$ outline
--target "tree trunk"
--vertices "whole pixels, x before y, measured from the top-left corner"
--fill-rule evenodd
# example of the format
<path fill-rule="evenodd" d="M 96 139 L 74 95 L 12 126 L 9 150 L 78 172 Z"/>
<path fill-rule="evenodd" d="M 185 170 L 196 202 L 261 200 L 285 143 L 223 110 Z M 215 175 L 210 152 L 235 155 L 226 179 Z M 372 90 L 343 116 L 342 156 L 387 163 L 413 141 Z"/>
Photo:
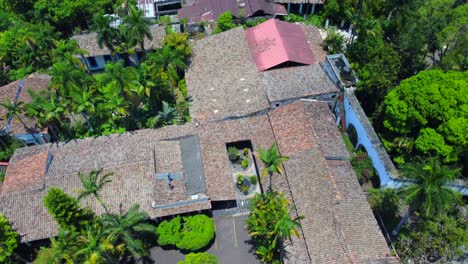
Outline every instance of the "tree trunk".
<path fill-rule="evenodd" d="M 392 232 L 392 235 L 395 237 L 397 237 L 401 228 L 407 221 L 409 219 L 413 212 L 413 209 L 410 207 L 409 207 L 403 218 L 402 218 L 398 224 L 394 229 Z"/>
<path fill-rule="evenodd" d="M 272 190 L 272 173 L 269 172 L 269 192 L 273 191 Z"/>

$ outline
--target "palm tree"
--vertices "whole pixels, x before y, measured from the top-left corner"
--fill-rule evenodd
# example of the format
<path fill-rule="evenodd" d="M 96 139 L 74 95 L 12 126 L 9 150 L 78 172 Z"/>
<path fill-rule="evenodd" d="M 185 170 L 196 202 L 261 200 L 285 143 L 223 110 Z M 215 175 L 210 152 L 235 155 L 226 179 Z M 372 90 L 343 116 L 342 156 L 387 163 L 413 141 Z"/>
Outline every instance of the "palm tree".
<path fill-rule="evenodd" d="M 4 116 L 4 119 L 6 119 L 8 125 L 13 119 L 20 122 L 26 131 L 29 131 L 32 136 L 36 142 L 36 143 L 41 144 L 41 142 L 37 139 L 35 135 L 35 131 L 31 131 L 31 130 L 26 124 L 21 117 L 21 115 L 23 112 L 23 106 L 22 108 L 23 102 L 18 101 L 12 102 L 9 98 L 5 98 L 4 102 L 0 104 L 0 106 L 4 107 L 7 111 Z"/>
<path fill-rule="evenodd" d="M 295 235 L 295 236 L 299 237 L 299 233 L 296 228 L 301 228 L 300 220 L 304 219 L 306 217 L 302 216 L 297 216 L 293 218 L 291 218 L 291 214 L 294 210 L 295 208 L 293 205 L 290 209 L 289 213 L 283 215 L 283 216 L 277 223 L 275 227 L 275 232 L 276 230 L 277 237 L 283 240 L 288 238 L 291 242 L 291 235 Z"/>
<path fill-rule="evenodd" d="M 78 263 L 92 264 L 117 263 L 115 259 L 111 256 L 113 252 L 120 251 L 123 245 L 119 245 L 115 246 L 106 238 L 105 233 L 103 229 L 100 225 L 94 224 L 96 225 L 87 225 L 85 233 L 78 237 L 78 242 L 81 248 L 75 252 L 74 257 L 81 261 Z"/>
<path fill-rule="evenodd" d="M 96 199 L 103 207 L 108 214 L 109 212 L 104 202 L 99 194 L 105 184 L 111 182 L 111 179 L 109 179 L 114 173 L 107 173 L 101 176 L 103 170 L 102 168 L 98 170 L 93 170 L 86 175 L 80 172 L 78 175 L 84 189 L 79 191 L 78 200 L 88 196 L 93 195 Z"/>
<path fill-rule="evenodd" d="M 123 18 L 123 21 L 125 26 L 125 30 L 127 37 L 130 41 L 131 46 L 135 45 L 139 45 L 142 52 L 145 52 L 144 43 L 145 37 L 152 40 L 152 36 L 151 31 L 149 27 L 151 23 L 145 18 L 142 10 L 140 10 L 134 6 L 130 6 L 129 14 Z"/>
<path fill-rule="evenodd" d="M 409 209 L 398 225 L 392 232 L 395 237 L 403 225 L 409 218 L 413 212 L 419 212 L 423 217 L 427 217 L 440 214 L 445 212 L 451 208 L 456 204 L 460 202 L 460 196 L 454 191 L 447 186 L 447 182 L 453 181 L 460 173 L 460 169 L 454 169 L 445 165 L 441 165 L 438 158 L 432 157 L 423 163 L 419 162 L 410 164 L 404 167 L 402 171 L 404 176 L 414 182 L 401 190 L 401 194 L 405 197 L 405 202 L 409 205 Z"/>
<path fill-rule="evenodd" d="M 149 55 L 149 61 L 150 65 L 154 65 L 155 74 L 153 74 L 155 78 L 159 77 L 161 74 L 161 72 L 165 74 L 167 78 L 169 86 L 171 89 L 174 102 L 176 102 L 175 93 L 175 86 L 180 78 L 178 72 L 179 70 L 183 70 L 187 68 L 187 66 L 182 56 L 168 46 L 165 47 Z"/>
<path fill-rule="evenodd" d="M 282 175 L 284 172 L 282 165 L 283 162 L 289 160 L 289 157 L 283 156 L 280 155 L 276 142 L 267 150 L 259 148 L 259 157 L 264 164 L 265 168 L 261 171 L 262 180 L 267 173 L 269 176 L 269 191 L 272 192 L 272 175 L 275 173 Z"/>
<path fill-rule="evenodd" d="M 116 54 L 115 53 L 115 47 L 119 42 L 119 30 L 111 26 L 111 23 L 114 22 L 113 16 L 105 15 L 102 11 L 94 16 L 92 22 L 91 29 L 97 33 L 97 41 L 100 48 L 104 48 L 102 47 L 105 46 L 110 50 L 112 55 Z"/>
<path fill-rule="evenodd" d="M 301 225 L 300 220 L 304 219 L 306 217 L 302 216 L 297 216 L 293 218 L 291 218 L 291 214 L 294 210 L 295 208 L 296 207 L 292 206 L 289 212 L 284 214 L 280 220 L 276 223 L 274 231 L 276 232 L 275 240 L 278 240 L 280 248 L 280 256 L 282 256 L 283 248 L 283 242 L 286 238 L 287 239 L 292 242 L 291 235 L 295 235 L 296 237 L 300 237 L 299 233 L 297 229 L 297 228 L 301 228 Z"/>
<path fill-rule="evenodd" d="M 124 214 L 116 215 L 103 215 L 101 219 L 106 230 L 105 232 L 108 236 L 109 241 L 115 244 L 123 243 L 133 256 L 145 256 L 149 254 L 142 240 L 143 236 L 149 235 L 156 236 L 156 228 L 152 225 L 146 222 L 149 218 L 146 212 L 140 211 L 139 205 L 135 204 Z"/>
<path fill-rule="evenodd" d="M 73 255 L 75 251 L 79 248 L 77 243 L 76 243 L 79 233 L 70 230 L 60 229 L 57 238 L 51 238 L 52 259 L 54 260 L 53 264 L 58 263 L 70 263 L 70 264 L 74 263 L 73 259 Z"/>
<path fill-rule="evenodd" d="M 60 40 L 55 43 L 55 48 L 52 52 L 52 62 L 55 63 L 62 61 L 65 61 L 72 65 L 80 65 L 81 70 L 86 68 L 83 62 L 78 59 L 75 55 L 79 55 L 81 58 L 89 52 L 80 48 L 77 42 L 73 38 L 68 40 Z"/>

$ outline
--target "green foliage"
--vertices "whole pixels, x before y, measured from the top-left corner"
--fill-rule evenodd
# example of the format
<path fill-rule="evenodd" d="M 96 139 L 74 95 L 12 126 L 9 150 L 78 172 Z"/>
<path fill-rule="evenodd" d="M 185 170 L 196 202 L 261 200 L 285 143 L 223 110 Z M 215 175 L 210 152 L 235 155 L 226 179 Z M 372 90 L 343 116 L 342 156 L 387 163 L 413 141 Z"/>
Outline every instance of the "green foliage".
<path fill-rule="evenodd" d="M 38 252 L 36 259 L 33 262 L 33 264 L 44 264 L 53 263 L 54 259 L 55 261 L 53 254 L 54 253 L 52 248 L 47 248 L 41 247 L 39 251 Z"/>
<path fill-rule="evenodd" d="M 427 160 L 408 164 L 405 164 L 402 169 L 403 176 L 414 181 L 414 184 L 404 187 L 401 192 L 405 198 L 405 202 L 407 203 L 415 210 L 425 217 L 433 216 L 438 214 L 442 214 L 451 210 L 453 206 L 460 203 L 461 196 L 445 184 L 453 180 L 460 175 L 460 169 L 454 169 L 444 165 L 441 165 L 439 160 L 433 157 Z"/>
<path fill-rule="evenodd" d="M 0 136 L 0 161 L 9 161 L 10 157 L 14 154 L 15 150 L 23 146 L 21 142 L 18 140 L 10 136 Z"/>
<path fill-rule="evenodd" d="M 275 173 L 282 175 L 284 172 L 283 168 L 281 164 L 289 159 L 289 157 L 283 156 L 280 155 L 278 147 L 276 143 L 274 143 L 270 148 L 266 150 L 261 148 L 259 148 L 259 157 L 262 161 L 264 165 L 264 169 L 263 169 L 261 174 L 263 179 L 267 173 L 268 174 L 270 179 L 269 184 L 269 189 L 271 192 L 272 188 L 272 175 Z"/>
<path fill-rule="evenodd" d="M 461 217 L 455 216 L 448 214 L 442 214 L 422 220 L 413 230 L 408 229 L 403 230 L 396 243 L 396 247 L 402 262 L 412 261 L 416 263 L 424 263 L 429 259 L 434 259 L 440 257 L 444 261 L 463 256 L 462 248 L 468 246 L 468 228 L 467 221 Z"/>
<path fill-rule="evenodd" d="M 392 229 L 397 225 L 399 220 L 397 216 L 399 205 L 400 200 L 397 193 L 394 189 L 389 188 L 383 189 L 378 189 L 370 188 L 368 194 L 368 201 L 374 213 L 378 214 L 382 219 L 387 229 Z"/>
<path fill-rule="evenodd" d="M 155 239 L 157 232 L 155 227 L 147 222 L 149 218 L 148 214 L 144 211 L 140 211 L 140 206 L 136 204 L 123 214 L 117 215 L 105 215 L 99 219 L 102 223 L 105 230 L 104 233 L 108 236 L 107 239 L 114 245 L 123 245 L 126 250 L 130 252 L 132 256 L 145 256 L 149 255 L 148 246 L 144 239 Z"/>
<path fill-rule="evenodd" d="M 19 234 L 15 231 L 12 228 L 7 218 L 2 214 L 0 214 L 0 262 L 3 263 L 8 263 L 12 255 L 14 250 L 18 247 L 19 241 Z"/>
<path fill-rule="evenodd" d="M 241 165 L 242 168 L 245 169 L 249 166 L 249 160 L 250 159 L 246 158 L 242 160 Z"/>
<path fill-rule="evenodd" d="M 233 23 L 233 17 L 230 11 L 220 14 L 220 15 L 217 20 L 217 26 L 215 30 L 214 29 L 213 34 L 217 34 L 218 33 L 223 32 L 236 27 L 236 24 Z"/>
<path fill-rule="evenodd" d="M 58 188 L 53 187 L 48 190 L 47 194 L 44 198 L 44 205 L 55 220 L 61 228 L 66 229 L 70 229 L 81 230 L 84 226 L 88 225 L 93 221 L 94 217 L 93 213 L 88 209 L 84 209 L 79 206 L 78 200 L 70 196 Z"/>
<path fill-rule="evenodd" d="M 273 191 L 263 194 L 255 193 L 254 197 L 250 200 L 251 204 L 249 208 L 251 212 L 246 222 L 247 228 L 255 243 L 256 252 L 260 257 L 262 262 L 271 263 L 279 263 L 284 239 L 291 239 L 291 235 L 299 236 L 300 220 L 304 218 L 303 216 L 291 217 L 291 214 L 294 208 L 288 209 L 289 205 L 289 201 L 285 198 L 283 193 Z"/>
<path fill-rule="evenodd" d="M 234 163 L 237 163 L 240 159 L 241 155 L 239 149 L 238 149 L 235 147 L 232 146 L 228 148 L 228 156 L 230 161 Z"/>
<path fill-rule="evenodd" d="M 245 178 L 243 174 L 240 173 L 236 175 L 236 183 L 239 189 L 240 188 L 241 188 L 243 184 Z"/>
<path fill-rule="evenodd" d="M 328 35 L 326 39 L 325 38 L 324 43 L 327 49 L 330 54 L 335 54 L 342 53 L 344 48 L 344 37 L 342 34 L 338 33 L 336 29 L 332 27 L 331 26 L 328 30 Z"/>
<path fill-rule="evenodd" d="M 249 179 L 252 185 L 256 185 L 258 181 L 257 178 L 257 176 L 256 175 L 252 175 L 248 177 L 250 178 Z"/>
<path fill-rule="evenodd" d="M 468 145 L 468 115 L 466 109 L 468 105 L 468 73 L 451 71 L 445 72 L 438 70 L 427 70 L 405 80 L 386 96 L 383 107 L 383 126 L 389 131 L 381 134 L 388 142 L 384 145 L 389 151 L 406 159 L 414 155 L 437 155 L 447 162 L 455 162 L 459 160 L 462 154 L 462 149 L 466 149 Z M 404 140 L 406 144 L 398 144 Z"/>
<path fill-rule="evenodd" d="M 104 185 L 112 181 L 110 178 L 114 173 L 107 173 L 102 175 L 103 170 L 102 168 L 98 170 L 93 170 L 86 174 L 79 173 L 78 175 L 83 188 L 83 190 L 79 190 L 78 200 L 82 199 L 88 196 L 94 196 L 96 199 L 103 207 L 108 214 L 108 210 L 104 202 L 100 197 L 99 192 L 103 189 Z"/>
<path fill-rule="evenodd" d="M 160 246 L 173 245 L 177 245 L 175 244 L 179 243 L 182 238 L 182 234 L 181 229 L 182 229 L 181 222 L 181 218 L 182 217 L 178 216 L 169 221 L 167 220 L 162 221 L 158 226 L 157 229 L 158 238 L 157 241 Z"/>
<path fill-rule="evenodd" d="M 353 158 L 352 156 L 351 163 L 352 165 L 359 182 L 362 186 L 362 184 L 367 182 L 372 178 L 375 176 L 375 170 L 372 164 L 372 160 L 368 157 L 367 153 L 361 150 L 357 151 L 359 152 L 354 153 Z"/>
<path fill-rule="evenodd" d="M 213 220 L 205 215 L 201 214 L 187 217 L 184 217 L 184 222 L 182 230 L 182 239 L 175 245 L 180 249 L 190 251 L 195 251 L 205 247 L 209 244 L 214 237 L 215 233 L 215 228 Z"/>
<path fill-rule="evenodd" d="M 199 253 L 191 253 L 187 255 L 185 261 L 179 261 L 178 264 L 217 264 L 219 263 L 218 258 L 214 255 L 210 253 L 206 252 L 203 252 Z"/>
<path fill-rule="evenodd" d="M 293 23 L 298 22 L 304 22 L 305 20 L 303 16 L 297 15 L 291 13 L 284 17 L 285 21 Z"/>

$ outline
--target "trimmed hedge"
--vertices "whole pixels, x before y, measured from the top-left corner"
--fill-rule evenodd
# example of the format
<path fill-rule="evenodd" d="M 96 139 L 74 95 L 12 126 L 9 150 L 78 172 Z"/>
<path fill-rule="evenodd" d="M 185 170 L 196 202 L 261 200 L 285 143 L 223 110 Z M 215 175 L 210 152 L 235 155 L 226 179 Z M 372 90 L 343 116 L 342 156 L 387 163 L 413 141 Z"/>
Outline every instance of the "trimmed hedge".
<path fill-rule="evenodd" d="M 169 221 L 165 220 L 157 227 L 158 239 L 158 244 L 162 246 L 168 245 L 172 245 L 176 246 L 180 249 L 190 251 L 195 251 L 207 246 L 214 237 L 215 233 L 215 228 L 213 220 L 207 216 L 202 214 L 182 218 L 183 224 L 179 216 Z"/>
<path fill-rule="evenodd" d="M 160 246 L 172 245 L 176 245 L 182 238 L 181 227 L 181 220 L 180 216 L 177 216 L 169 221 L 165 220 L 158 225 L 157 229 L 158 239 L 157 241 Z"/>

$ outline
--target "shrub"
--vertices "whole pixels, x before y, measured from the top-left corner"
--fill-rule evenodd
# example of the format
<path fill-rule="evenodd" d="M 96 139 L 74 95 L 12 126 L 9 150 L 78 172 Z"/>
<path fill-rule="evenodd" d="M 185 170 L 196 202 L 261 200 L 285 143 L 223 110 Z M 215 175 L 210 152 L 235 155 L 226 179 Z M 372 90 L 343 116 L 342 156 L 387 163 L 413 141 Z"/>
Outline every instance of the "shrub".
<path fill-rule="evenodd" d="M 243 151 L 243 155 L 247 157 L 249 153 L 249 148 L 244 148 Z"/>
<path fill-rule="evenodd" d="M 249 162 L 248 158 L 244 159 L 243 158 L 241 165 L 243 169 L 245 169 L 249 166 Z"/>
<path fill-rule="evenodd" d="M 241 187 L 241 191 L 246 195 L 248 194 L 250 185 L 244 185 Z"/>
<path fill-rule="evenodd" d="M 239 173 L 239 174 L 236 175 L 236 182 L 238 187 L 241 188 L 242 185 L 244 181 L 244 177 L 243 175 Z"/>
<path fill-rule="evenodd" d="M 352 158 L 351 163 L 355 172 L 359 182 L 361 185 L 364 183 L 368 182 L 371 178 L 375 176 L 375 172 L 374 168 L 372 164 L 372 160 L 368 157 L 367 153 L 361 150 L 357 152 L 356 151 L 355 157 Z"/>
<path fill-rule="evenodd" d="M 157 229 L 158 239 L 157 241 L 160 246 L 172 245 L 176 245 L 182 239 L 181 224 L 181 220 L 180 216 L 178 216 L 169 221 L 165 220 L 158 225 Z"/>
<path fill-rule="evenodd" d="M 200 253 L 191 253 L 187 255 L 185 261 L 179 261 L 178 264 L 217 264 L 219 263 L 218 258 L 214 255 L 210 253 L 204 252 Z"/>
<path fill-rule="evenodd" d="M 196 215 L 194 216 L 184 217 L 184 224 L 182 232 L 182 239 L 177 243 L 177 247 L 182 250 L 195 251 L 207 246 L 214 237 L 215 232 L 215 228 L 214 223 L 212 219 L 205 215 Z"/>
<path fill-rule="evenodd" d="M 249 179 L 252 185 L 256 185 L 257 183 L 257 176 L 256 175 L 253 175 L 249 176 Z"/>
<path fill-rule="evenodd" d="M 5 171 L 0 171 L 0 184 L 4 181 L 5 173 Z"/>
<path fill-rule="evenodd" d="M 228 148 L 228 152 L 229 160 L 234 163 L 235 163 L 239 161 L 241 154 L 240 156 L 240 151 L 235 147 L 230 147 Z"/>
<path fill-rule="evenodd" d="M 337 32 L 336 28 L 331 27 L 328 31 L 328 35 L 326 39 L 323 41 L 328 50 L 330 54 L 335 54 L 342 53 L 343 51 L 344 43 L 345 41 L 344 36 Z"/>

